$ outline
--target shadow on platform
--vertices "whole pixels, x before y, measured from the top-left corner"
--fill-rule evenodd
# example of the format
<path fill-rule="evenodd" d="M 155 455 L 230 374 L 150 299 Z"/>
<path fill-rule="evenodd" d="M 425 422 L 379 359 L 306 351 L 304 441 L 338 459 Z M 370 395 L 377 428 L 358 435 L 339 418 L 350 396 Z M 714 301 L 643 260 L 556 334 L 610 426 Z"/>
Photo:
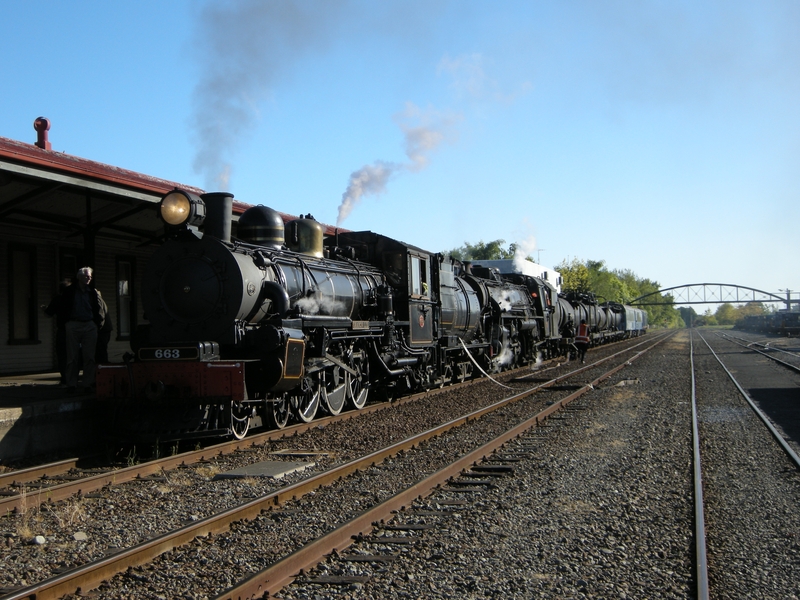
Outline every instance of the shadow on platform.
<path fill-rule="evenodd" d="M 98 435 L 100 422 L 94 393 L 69 393 L 65 387 L 59 385 L 59 373 L 45 373 L 28 375 L 0 377 L 0 464 L 48 454 L 75 451 L 90 447 Z"/>

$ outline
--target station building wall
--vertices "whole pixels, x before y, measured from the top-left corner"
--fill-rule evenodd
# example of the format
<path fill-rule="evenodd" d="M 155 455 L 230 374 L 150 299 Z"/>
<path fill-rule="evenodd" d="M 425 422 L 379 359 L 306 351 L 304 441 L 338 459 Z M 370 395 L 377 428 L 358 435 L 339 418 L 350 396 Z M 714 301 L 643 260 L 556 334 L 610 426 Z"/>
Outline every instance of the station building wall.
<path fill-rule="evenodd" d="M 45 314 L 44 310 L 58 290 L 63 275 L 74 276 L 76 269 L 86 265 L 81 263 L 83 254 L 82 243 L 53 232 L 0 225 L 0 375 L 8 375 L 57 371 L 56 341 L 56 319 Z M 133 327 L 144 322 L 140 293 L 144 268 L 155 247 L 139 247 L 138 243 L 99 237 L 95 241 L 95 259 L 94 270 L 95 284 L 107 303 L 113 326 L 109 348 L 109 361 L 122 362 L 123 353 L 130 351 L 129 338 Z"/>

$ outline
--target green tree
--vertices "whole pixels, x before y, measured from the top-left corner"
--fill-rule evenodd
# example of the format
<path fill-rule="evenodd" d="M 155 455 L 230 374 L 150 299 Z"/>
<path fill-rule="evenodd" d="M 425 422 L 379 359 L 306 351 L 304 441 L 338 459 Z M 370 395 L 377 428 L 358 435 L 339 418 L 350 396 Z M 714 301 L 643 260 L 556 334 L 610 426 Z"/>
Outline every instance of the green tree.
<path fill-rule="evenodd" d="M 738 309 L 738 318 L 743 318 L 747 316 L 755 316 L 767 314 L 770 312 L 764 305 L 762 302 L 748 302 L 743 306 Z"/>
<path fill-rule="evenodd" d="M 733 325 L 738 318 L 738 309 L 729 303 L 722 303 L 717 309 L 714 315 L 718 324 L 721 325 Z"/>
<path fill-rule="evenodd" d="M 606 301 L 610 301 L 626 303 L 638 295 L 631 290 L 631 282 L 624 279 L 619 271 L 610 271 L 605 267 L 605 261 L 587 261 L 587 267 L 589 270 L 589 287 L 599 299 Z"/>
<path fill-rule="evenodd" d="M 686 327 L 691 327 L 698 317 L 696 311 L 691 307 L 679 307 L 678 310 L 681 316 L 684 321 Z"/>
<path fill-rule="evenodd" d="M 703 315 L 699 316 L 695 321 L 695 326 L 714 326 L 718 325 L 718 323 L 715 316 L 712 314 L 710 309 L 706 309 Z"/>
<path fill-rule="evenodd" d="M 604 261 L 588 260 L 584 262 L 574 258 L 569 262 L 565 260 L 554 268 L 562 273 L 563 282 L 562 287 L 563 291 L 593 292 L 601 300 L 629 303 L 634 299 L 647 294 L 658 292 L 660 283 L 639 277 L 629 270 L 609 270 Z M 673 296 L 657 294 L 647 299 L 652 305 L 642 306 L 648 314 L 649 323 L 653 326 L 675 328 L 684 327 L 684 321 L 680 313 L 675 309 Z"/>
<path fill-rule="evenodd" d="M 516 244 L 511 244 L 507 249 L 503 247 L 505 240 L 500 239 L 485 243 L 482 240 L 475 244 L 471 244 L 466 242 L 460 247 L 444 252 L 455 258 L 463 261 L 472 260 L 485 260 L 508 259 L 514 258 L 516 250 Z"/>
<path fill-rule="evenodd" d="M 585 264 L 574 257 L 569 263 L 565 259 L 561 264 L 555 266 L 555 270 L 560 271 L 562 278 L 562 291 L 567 292 L 578 292 L 583 293 L 591 291 L 589 279 L 589 270 Z"/>

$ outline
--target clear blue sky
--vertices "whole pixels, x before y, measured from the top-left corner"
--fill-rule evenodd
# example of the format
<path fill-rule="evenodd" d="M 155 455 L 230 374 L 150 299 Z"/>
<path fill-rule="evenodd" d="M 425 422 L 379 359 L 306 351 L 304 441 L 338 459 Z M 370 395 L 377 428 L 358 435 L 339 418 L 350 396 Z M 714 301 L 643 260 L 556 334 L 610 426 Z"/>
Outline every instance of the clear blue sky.
<path fill-rule="evenodd" d="M 356 230 L 370 229 L 437 252 L 477 241 L 535 242 L 543 264 L 551 266 L 570 258 L 599 260 L 668 286 L 708 281 L 740 284 L 771 291 L 789 287 L 800 292 L 800 2 L 558 1 L 240 1 L 58 1 L 8 0 L 3 3 L 0 43 L 0 136 L 33 143 L 33 120 L 40 115 L 50 118 L 52 149 L 210 190 L 228 188 L 240 200 L 291 213 L 312 213 L 319 220 Z"/>

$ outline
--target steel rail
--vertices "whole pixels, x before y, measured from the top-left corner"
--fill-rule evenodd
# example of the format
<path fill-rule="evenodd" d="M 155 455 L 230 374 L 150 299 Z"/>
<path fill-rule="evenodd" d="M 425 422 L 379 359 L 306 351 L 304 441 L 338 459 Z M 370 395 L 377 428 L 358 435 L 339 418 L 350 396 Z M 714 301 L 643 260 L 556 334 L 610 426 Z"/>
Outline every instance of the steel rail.
<path fill-rule="evenodd" d="M 128 568 L 141 565 L 151 561 L 164 552 L 189 542 L 196 537 L 219 533 L 228 529 L 233 522 L 255 519 L 263 512 L 288 501 L 306 494 L 386 459 L 401 452 L 410 450 L 419 444 L 452 429 L 529 396 L 566 378 L 562 376 L 485 407 L 392 445 L 246 503 L 229 509 L 141 543 L 94 562 L 82 565 L 38 583 L 21 589 L 1 597 L 0 600 L 45 600 L 59 598 L 67 594 L 87 591 Z M 656 340 L 650 348 L 642 351 L 583 387 L 571 396 L 584 393 L 666 339 L 666 336 Z M 548 415 L 558 409 L 555 404 L 542 412 Z M 573 375 L 584 371 L 592 365 L 573 371 Z"/>
<path fill-rule="evenodd" d="M 751 342 L 745 345 L 735 340 L 743 338 L 732 338 L 734 337 L 723 334 L 716 333 L 716 335 L 730 342 L 760 354 L 779 364 L 796 372 L 800 373 L 800 367 L 786 362 L 779 359 L 767 352 L 751 347 L 754 345 L 761 345 L 766 348 L 768 346 L 764 346 L 756 342 Z M 777 348 L 768 348 L 771 350 L 775 350 L 785 352 L 797 358 L 799 355 Z"/>
<path fill-rule="evenodd" d="M 696 573 L 697 581 L 697 596 L 699 600 L 709 600 L 708 564 L 707 557 L 703 489 L 697 404 L 696 391 L 696 384 L 693 343 L 693 332 L 690 333 L 691 398 L 692 416 L 693 465 L 694 501 Z"/>
<path fill-rule="evenodd" d="M 24 469 L 15 470 L 0 474 L 0 486 L 6 486 L 31 482 L 48 475 L 59 475 L 77 467 L 80 458 L 71 458 L 60 461 L 32 467 Z"/>
<path fill-rule="evenodd" d="M 307 423 L 299 423 L 283 429 L 267 431 L 250 436 L 242 440 L 230 440 L 202 448 L 128 467 L 117 469 L 49 487 L 25 491 L 17 495 L 0 498 L 0 515 L 5 515 L 13 511 L 30 510 L 45 502 L 56 502 L 80 494 L 86 494 L 110 485 L 116 485 L 157 474 L 162 471 L 210 460 L 240 450 L 250 449 L 270 441 L 275 441 L 335 422 L 343 421 L 398 405 L 413 402 L 425 397 L 454 390 L 464 386 L 477 385 L 487 380 L 481 378 L 418 393 L 396 400 L 369 405 L 361 409 L 344 412 L 339 415 L 323 417 Z M 647 342 L 642 342 L 608 357 L 609 358 L 629 351 Z M 503 375 L 513 375 L 516 371 L 528 369 L 527 365 L 519 369 L 507 371 Z M 49 473 L 45 469 L 57 463 L 41 466 L 42 474 Z"/>
<path fill-rule="evenodd" d="M 412 402 L 429 395 L 446 392 L 460 387 L 478 384 L 485 380 L 476 379 L 446 387 L 419 393 L 396 400 L 369 405 L 361 409 L 344 412 L 339 415 L 323 417 L 307 423 L 299 423 L 280 430 L 272 430 L 256 434 L 241 440 L 231 440 L 168 457 L 160 458 L 140 464 L 113 470 L 52 486 L 25 491 L 16 495 L 0 498 L 0 515 L 6 514 L 24 509 L 29 510 L 38 506 L 44 502 L 55 502 L 80 494 L 86 494 L 109 485 L 116 485 L 150 476 L 167 470 L 207 461 L 241 450 L 250 449 L 270 441 L 274 441 L 302 433 L 315 428 L 339 421 L 343 421 L 384 409 L 390 406 Z M 63 472 L 59 463 L 51 463 L 30 469 L 40 469 L 40 475 L 50 474 L 49 467 L 56 466 L 56 472 Z M 31 481 L 37 479 L 33 477 L 26 481 Z"/>
<path fill-rule="evenodd" d="M 733 340 L 739 340 L 743 342 L 749 342 L 748 346 L 752 345 L 759 346 L 770 351 L 774 351 L 790 355 L 791 356 L 800 358 L 800 354 L 776 346 L 772 346 L 768 343 L 765 344 L 760 342 L 747 340 L 747 339 L 723 333 L 715 332 L 716 335 Z"/>
<path fill-rule="evenodd" d="M 259 598 L 273 596 L 295 579 L 300 571 L 316 566 L 329 554 L 334 551 L 340 552 L 351 544 L 355 538 L 372 530 L 375 522 L 391 519 L 393 513 L 412 503 L 418 497 L 428 495 L 444 483 L 507 444 L 587 392 L 594 390 L 597 385 L 625 367 L 662 342 L 668 336 L 664 336 L 626 361 L 599 376 L 591 382 L 480 447 L 433 474 L 308 544 L 218 596 L 216 600 L 241 600 L 245 598 Z M 531 392 L 525 392 L 511 397 L 528 396 Z M 505 399 L 502 404 L 509 403 Z"/>
<path fill-rule="evenodd" d="M 800 469 L 800 457 L 789 445 L 783 436 L 777 430 L 764 412 L 760 410 L 756 404 L 725 365 L 704 337 L 698 331 L 698 334 L 705 343 L 713 355 L 755 413 L 765 425 L 796 467 Z"/>
<path fill-rule="evenodd" d="M 383 402 L 367 406 L 362 409 L 344 412 L 339 415 L 319 418 L 309 423 L 299 423 L 283 429 L 267 431 L 239 440 L 231 440 L 168 457 L 164 457 L 136 465 L 113 470 L 45 488 L 26 491 L 17 495 L 0 498 L 0 515 L 23 509 L 29 510 L 45 502 L 54 502 L 65 499 L 77 494 L 85 494 L 109 485 L 116 485 L 153 475 L 162 471 L 210 460 L 240 450 L 249 449 L 270 441 L 278 440 L 338 421 L 342 421 L 381 410 L 391 405 L 396 405 L 417 400 L 427 394 L 443 393 L 456 387 L 452 385 L 448 388 L 438 389 L 409 396 L 393 402 Z M 60 463 L 51 463 L 26 470 L 32 473 L 38 469 L 40 477 L 44 475 L 61 473 L 69 469 L 63 469 Z M 473 380 L 456 385 L 460 386 L 477 384 L 482 380 Z M 4 475 L 7 479 L 22 471 L 15 471 Z M 36 480 L 36 476 L 26 476 L 25 482 Z M 55 471 L 50 471 L 50 467 L 55 467 Z"/>

